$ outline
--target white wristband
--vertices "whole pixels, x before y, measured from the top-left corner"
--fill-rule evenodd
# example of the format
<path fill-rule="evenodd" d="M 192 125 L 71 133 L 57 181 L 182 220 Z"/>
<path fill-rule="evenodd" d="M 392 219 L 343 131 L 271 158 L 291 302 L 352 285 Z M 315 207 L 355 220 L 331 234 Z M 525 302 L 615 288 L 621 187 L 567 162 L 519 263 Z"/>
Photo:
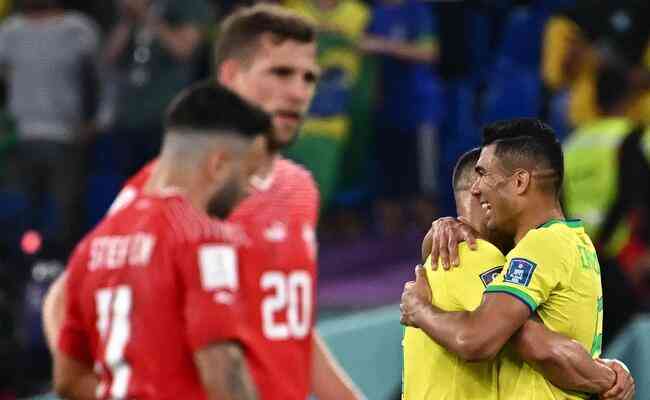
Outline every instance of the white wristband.
<path fill-rule="evenodd" d="M 625 369 L 628 374 L 630 374 L 630 371 L 628 367 L 621 361 L 617 359 L 601 359 L 603 362 L 608 363 L 617 363 L 624 369 Z"/>

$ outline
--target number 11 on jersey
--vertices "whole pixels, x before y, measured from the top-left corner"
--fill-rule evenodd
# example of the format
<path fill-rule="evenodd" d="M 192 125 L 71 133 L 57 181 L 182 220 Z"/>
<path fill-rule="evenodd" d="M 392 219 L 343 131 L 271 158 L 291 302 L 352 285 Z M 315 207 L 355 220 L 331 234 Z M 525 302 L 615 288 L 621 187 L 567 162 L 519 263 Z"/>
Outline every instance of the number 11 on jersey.
<path fill-rule="evenodd" d="M 95 303 L 97 315 L 97 329 L 104 345 L 104 361 L 112 376 L 112 383 L 109 389 L 112 398 L 124 398 L 127 393 L 128 385 L 131 374 L 131 369 L 124 359 L 124 351 L 130 336 L 131 327 L 130 322 L 130 317 L 132 302 L 132 289 L 125 285 L 99 289 L 95 295 Z M 98 397 L 105 397 L 106 386 L 100 385 L 97 390 Z"/>

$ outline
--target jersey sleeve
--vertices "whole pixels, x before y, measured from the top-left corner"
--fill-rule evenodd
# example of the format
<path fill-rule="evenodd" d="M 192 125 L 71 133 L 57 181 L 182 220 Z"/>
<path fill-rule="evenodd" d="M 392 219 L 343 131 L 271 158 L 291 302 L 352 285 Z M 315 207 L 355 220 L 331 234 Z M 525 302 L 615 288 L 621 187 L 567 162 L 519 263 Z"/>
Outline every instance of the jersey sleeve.
<path fill-rule="evenodd" d="M 564 243 L 552 233 L 544 229 L 530 231 L 507 256 L 504 271 L 495 281 L 486 288 L 486 293 L 507 293 L 519 299 L 529 307 L 532 313 L 543 303 L 548 299 L 551 293 L 557 285 L 561 283 L 562 277 L 566 275 L 567 255 L 566 243 Z"/>
<path fill-rule="evenodd" d="M 82 305 L 80 297 L 82 282 L 85 271 L 84 272 L 85 259 L 81 250 L 77 249 L 71 258 L 67 270 L 67 276 L 65 282 L 65 313 L 63 325 L 58 340 L 58 347 L 60 351 L 70 357 L 83 362 L 92 363 L 93 358 L 90 343 L 90 339 L 83 323 Z"/>
<path fill-rule="evenodd" d="M 242 341 L 244 333 L 239 286 L 238 260 L 236 250 L 232 245 L 225 243 L 208 243 L 181 245 L 177 250 L 177 265 L 183 283 L 184 293 L 184 306 L 183 310 L 188 340 L 193 351 L 215 342 L 230 340 Z"/>

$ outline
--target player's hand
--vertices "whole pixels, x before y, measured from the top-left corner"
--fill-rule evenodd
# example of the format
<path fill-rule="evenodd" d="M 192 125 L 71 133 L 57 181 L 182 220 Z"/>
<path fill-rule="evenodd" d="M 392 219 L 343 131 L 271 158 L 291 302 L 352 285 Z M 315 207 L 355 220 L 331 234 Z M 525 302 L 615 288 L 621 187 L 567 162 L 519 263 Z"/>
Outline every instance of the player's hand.
<path fill-rule="evenodd" d="M 599 399 L 604 400 L 630 400 L 634 398 L 635 390 L 635 381 L 627 369 L 621 362 L 617 360 L 597 359 L 596 361 L 606 365 L 616 372 L 616 381 L 613 387 L 609 389 L 605 392 L 599 395 Z"/>
<path fill-rule="evenodd" d="M 457 219 L 450 217 L 444 217 L 436 220 L 432 223 L 431 232 L 431 263 L 434 270 L 438 268 L 438 259 L 442 264 L 444 269 L 447 270 L 452 266 L 458 266 L 459 262 L 458 249 L 459 242 L 466 241 L 472 250 L 476 250 L 476 241 L 477 233 L 466 220 L 461 218 Z"/>
<path fill-rule="evenodd" d="M 401 299 L 400 309 L 401 315 L 400 320 L 401 324 L 409 326 L 417 326 L 417 320 L 418 314 L 426 307 L 431 304 L 431 290 L 427 279 L 425 270 L 421 265 L 417 265 L 415 269 L 416 280 L 407 282 L 405 284 Z"/>

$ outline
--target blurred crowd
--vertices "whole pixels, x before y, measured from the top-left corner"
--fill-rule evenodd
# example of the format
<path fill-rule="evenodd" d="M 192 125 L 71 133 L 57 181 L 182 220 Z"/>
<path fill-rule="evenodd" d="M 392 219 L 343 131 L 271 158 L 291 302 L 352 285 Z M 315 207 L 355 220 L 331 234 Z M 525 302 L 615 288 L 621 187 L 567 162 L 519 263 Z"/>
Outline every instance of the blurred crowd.
<path fill-rule="evenodd" d="M 321 28 L 318 56 L 323 75 L 301 135 L 285 155 L 310 168 L 322 192 L 321 238 L 326 244 L 372 236 L 397 236 L 412 230 L 425 231 L 435 216 L 455 214 L 451 185 L 451 170 L 459 154 L 479 144 L 480 127 L 488 121 L 534 115 L 548 120 L 565 143 L 566 175 L 563 200 L 568 216 L 582 218 L 599 249 L 607 307 L 605 324 L 612 336 L 636 310 L 647 309 L 650 297 L 650 22 L 650 3 L 646 0 L 497 0 L 457 1 L 379 0 L 288 0 L 276 1 L 316 20 Z M 0 2 L 0 62 L 2 78 L 0 125 L 0 359 L 13 361 L 0 363 L 0 398 L 33 393 L 48 374 L 46 361 L 41 371 L 33 360 L 47 356 L 40 332 L 40 300 L 49 283 L 62 269 L 67 255 L 78 239 L 102 217 L 124 180 L 157 155 L 162 133 L 162 116 L 169 101 L 182 87 L 213 75 L 212 47 L 218 39 L 218 24 L 223 15 L 252 1 L 196 0 L 5 0 Z"/>

